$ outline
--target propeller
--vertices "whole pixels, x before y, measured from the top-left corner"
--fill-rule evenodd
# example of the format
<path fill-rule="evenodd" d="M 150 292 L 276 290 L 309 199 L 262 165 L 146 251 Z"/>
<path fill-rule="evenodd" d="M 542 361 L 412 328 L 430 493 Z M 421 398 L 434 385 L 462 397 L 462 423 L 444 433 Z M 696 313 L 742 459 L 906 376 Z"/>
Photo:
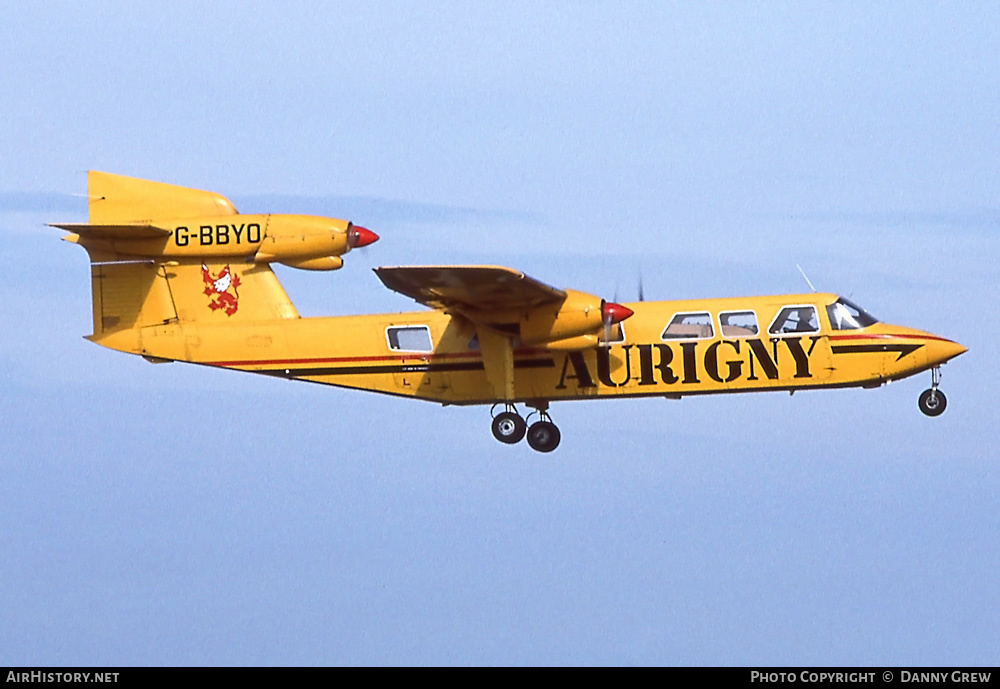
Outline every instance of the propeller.
<path fill-rule="evenodd" d="M 347 231 L 347 244 L 351 249 L 363 247 L 373 243 L 379 239 L 378 235 L 364 227 L 351 224 L 349 224 Z"/>
<path fill-rule="evenodd" d="M 348 251 L 365 247 L 379 240 L 379 236 L 375 233 L 364 227 L 349 223 L 347 230 L 347 239 Z M 357 260 L 352 258 L 352 262 L 358 262 L 361 267 L 372 267 L 370 254 L 366 251 L 359 252 Z"/>
<path fill-rule="evenodd" d="M 611 326 L 624 320 L 632 316 L 634 312 L 630 309 L 618 303 L 602 300 L 601 305 L 601 311 L 603 327 L 603 342 L 604 346 L 610 346 L 610 330 Z"/>

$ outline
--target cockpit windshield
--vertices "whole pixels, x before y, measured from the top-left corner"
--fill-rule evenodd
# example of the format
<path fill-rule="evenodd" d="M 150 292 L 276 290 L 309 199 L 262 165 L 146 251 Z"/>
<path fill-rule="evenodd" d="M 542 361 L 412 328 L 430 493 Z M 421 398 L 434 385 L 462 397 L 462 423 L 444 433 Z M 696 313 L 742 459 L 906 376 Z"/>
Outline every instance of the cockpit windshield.
<path fill-rule="evenodd" d="M 852 330 L 864 328 L 878 322 L 875 318 L 846 298 L 840 297 L 836 302 L 826 307 L 831 327 L 835 330 Z"/>

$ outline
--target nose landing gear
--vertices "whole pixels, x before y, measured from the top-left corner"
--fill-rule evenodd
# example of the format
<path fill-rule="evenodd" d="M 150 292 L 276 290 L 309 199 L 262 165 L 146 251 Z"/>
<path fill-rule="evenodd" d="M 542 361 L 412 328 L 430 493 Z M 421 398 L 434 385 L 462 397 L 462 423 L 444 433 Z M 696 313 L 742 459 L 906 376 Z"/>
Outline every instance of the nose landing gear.
<path fill-rule="evenodd" d="M 504 411 L 494 415 L 491 427 L 494 437 L 499 441 L 506 444 L 516 444 L 527 435 L 527 440 L 530 447 L 536 451 L 546 453 L 553 451 L 558 447 L 561 437 L 559 430 L 551 420 L 547 412 L 548 403 L 544 402 L 528 405 L 535 407 L 540 419 L 528 426 L 526 420 L 520 416 L 513 404 L 506 404 Z"/>
<path fill-rule="evenodd" d="M 938 366 L 932 369 L 932 384 L 930 389 L 924 391 L 920 396 L 918 400 L 918 406 L 921 412 L 930 417 L 936 417 L 944 412 L 947 404 L 946 396 L 938 388 L 940 381 L 940 370 Z"/>

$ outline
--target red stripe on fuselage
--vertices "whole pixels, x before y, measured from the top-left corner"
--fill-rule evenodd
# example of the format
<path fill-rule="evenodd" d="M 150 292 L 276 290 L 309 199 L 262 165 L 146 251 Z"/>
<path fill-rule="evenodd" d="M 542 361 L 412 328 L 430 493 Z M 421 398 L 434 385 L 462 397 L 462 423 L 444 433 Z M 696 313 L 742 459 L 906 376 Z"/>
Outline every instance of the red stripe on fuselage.
<path fill-rule="evenodd" d="M 831 340 L 857 340 L 861 339 L 865 340 L 876 339 L 900 339 L 923 340 L 934 340 L 946 342 L 954 342 L 949 339 L 932 335 L 920 334 L 922 335 L 900 334 L 854 334 L 850 335 L 831 335 L 827 337 Z"/>
<path fill-rule="evenodd" d="M 465 353 L 439 353 L 401 352 L 393 355 L 342 357 L 275 359 L 228 361 L 212 361 L 200 362 L 208 365 L 221 366 L 276 365 L 333 363 L 351 363 L 389 361 L 397 361 L 401 359 L 411 359 L 418 358 L 427 360 L 454 359 L 466 358 L 472 360 L 481 360 L 481 355 L 475 352 Z M 544 354 L 545 350 L 528 349 L 514 351 L 515 356 L 519 355 L 524 356 Z"/>

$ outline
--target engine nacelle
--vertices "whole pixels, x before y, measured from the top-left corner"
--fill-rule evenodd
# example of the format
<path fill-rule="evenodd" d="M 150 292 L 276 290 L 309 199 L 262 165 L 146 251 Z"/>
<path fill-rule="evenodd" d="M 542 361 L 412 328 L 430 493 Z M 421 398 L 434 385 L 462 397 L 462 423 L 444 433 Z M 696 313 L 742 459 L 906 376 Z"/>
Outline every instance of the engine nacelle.
<path fill-rule="evenodd" d="M 549 342 L 541 345 L 545 350 L 562 352 L 569 351 L 578 351 L 592 349 L 600 344 L 599 335 L 581 335 L 575 337 Z"/>
<path fill-rule="evenodd" d="M 314 216 L 291 215 L 271 215 L 268 220 L 264 236 L 254 256 L 254 262 L 283 262 L 342 255 L 350 250 L 347 232 L 351 224 L 346 221 Z"/>
<path fill-rule="evenodd" d="M 520 340 L 525 345 L 549 344 L 549 348 L 558 348 L 554 343 L 564 341 L 567 349 L 584 348 L 577 345 L 585 341 L 571 342 L 569 340 L 588 335 L 596 337 L 605 326 L 619 322 L 632 315 L 632 311 L 626 307 L 606 301 L 590 294 L 567 289 L 565 300 L 557 305 L 539 307 L 531 310 L 520 322 Z"/>
<path fill-rule="evenodd" d="M 343 259 L 338 256 L 329 256 L 327 257 L 315 258 L 296 261 L 281 261 L 282 265 L 302 270 L 321 271 L 337 270 L 343 266 Z"/>
<path fill-rule="evenodd" d="M 377 241 L 378 235 L 344 220 L 315 216 L 266 214 L 157 220 L 140 223 L 116 224 L 61 224 L 57 226 L 72 232 L 78 237 L 75 241 L 91 249 L 118 257 L 160 257 L 168 259 L 218 259 L 251 257 L 255 263 L 295 262 L 341 256 L 353 249 Z"/>
<path fill-rule="evenodd" d="M 73 233 L 64 238 L 85 247 L 94 261 L 109 262 L 140 258 L 148 258 L 195 262 L 210 261 L 252 260 L 259 263 L 279 262 L 310 270 L 333 270 L 343 265 L 338 258 L 352 249 L 370 244 L 379 238 L 373 232 L 344 220 L 310 215 L 240 214 L 228 199 L 216 193 L 90 170 L 88 174 L 89 223 L 59 223 L 54 225 Z"/>

